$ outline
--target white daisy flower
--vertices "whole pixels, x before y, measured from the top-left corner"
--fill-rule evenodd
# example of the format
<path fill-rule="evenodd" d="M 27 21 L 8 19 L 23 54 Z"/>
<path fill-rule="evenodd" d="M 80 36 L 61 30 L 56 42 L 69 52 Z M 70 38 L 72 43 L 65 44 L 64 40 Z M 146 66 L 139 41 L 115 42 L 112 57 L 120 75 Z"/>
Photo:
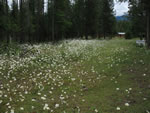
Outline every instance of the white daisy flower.
<path fill-rule="evenodd" d="M 59 106 L 59 104 L 55 104 L 55 108 L 58 108 Z"/>
<path fill-rule="evenodd" d="M 129 103 L 125 103 L 125 106 L 129 106 Z"/>
<path fill-rule="evenodd" d="M 120 107 L 118 107 L 115 109 L 119 111 L 120 109 Z"/>

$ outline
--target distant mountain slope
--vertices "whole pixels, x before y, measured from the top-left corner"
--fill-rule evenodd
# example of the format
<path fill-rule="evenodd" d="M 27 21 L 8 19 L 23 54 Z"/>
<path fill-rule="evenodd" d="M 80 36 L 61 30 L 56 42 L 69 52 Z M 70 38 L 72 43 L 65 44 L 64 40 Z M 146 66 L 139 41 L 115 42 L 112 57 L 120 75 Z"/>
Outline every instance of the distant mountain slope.
<path fill-rule="evenodd" d="M 119 21 L 127 20 L 129 19 L 125 16 L 127 15 L 122 15 L 124 16 L 116 16 L 116 20 Z"/>

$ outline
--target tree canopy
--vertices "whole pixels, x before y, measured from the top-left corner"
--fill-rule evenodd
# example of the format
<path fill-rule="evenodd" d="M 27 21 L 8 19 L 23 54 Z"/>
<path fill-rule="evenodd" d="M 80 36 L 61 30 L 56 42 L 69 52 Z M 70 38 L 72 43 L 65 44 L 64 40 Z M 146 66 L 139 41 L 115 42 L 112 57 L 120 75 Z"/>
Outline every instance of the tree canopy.
<path fill-rule="evenodd" d="M 44 0 L 18 0 L 13 0 L 11 7 L 11 9 L 9 5 L 7 0 L 0 0 L 0 4 L 1 8 L 0 13 L 1 18 L 0 19 L 0 30 L 1 40 L 7 41 L 8 42 L 11 40 L 16 41 L 21 43 L 28 42 L 33 42 L 54 41 L 58 41 L 67 38 L 82 38 L 89 39 L 87 38 L 105 37 L 109 37 L 113 35 L 115 31 L 115 27 L 111 27 L 115 24 L 115 17 L 113 11 L 113 0 L 76 0 L 72 1 L 68 0 L 47 0 L 47 2 Z"/>
<path fill-rule="evenodd" d="M 130 33 L 131 31 L 133 35 L 145 35 L 146 39 L 147 46 L 150 47 L 150 1 L 148 0 L 120 0 L 118 1 L 123 2 L 128 1 L 129 3 L 129 16 L 131 23 L 131 28 L 129 29 L 130 31 Z"/>

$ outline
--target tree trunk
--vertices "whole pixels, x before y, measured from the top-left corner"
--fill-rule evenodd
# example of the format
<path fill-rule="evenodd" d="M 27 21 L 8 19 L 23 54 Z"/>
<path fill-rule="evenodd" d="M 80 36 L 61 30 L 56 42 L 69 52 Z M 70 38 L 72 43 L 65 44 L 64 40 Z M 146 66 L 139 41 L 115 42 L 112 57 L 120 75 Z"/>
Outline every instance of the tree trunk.
<path fill-rule="evenodd" d="M 8 2 L 9 1 L 5 0 L 5 9 L 6 7 L 5 12 L 6 10 L 5 14 L 6 12 L 6 20 L 8 23 Z M 9 31 L 7 29 L 6 33 L 7 41 L 8 46 L 10 43 Z"/>
<path fill-rule="evenodd" d="M 150 12 L 148 10 L 147 12 L 147 28 L 146 33 L 147 31 L 147 37 L 146 35 L 147 38 L 146 39 L 148 48 L 150 48 Z"/>
<path fill-rule="evenodd" d="M 10 39 L 8 33 L 6 35 L 7 42 L 6 40 L 7 44 L 8 46 L 10 42 Z"/>
<path fill-rule="evenodd" d="M 88 37 L 89 33 L 87 25 L 86 24 L 85 31 L 85 39 L 88 40 Z"/>
<path fill-rule="evenodd" d="M 52 11 L 53 9 L 52 14 L 52 41 L 54 41 L 55 35 L 55 14 L 54 16 L 55 13 L 54 0 L 52 0 L 52 7 L 53 5 L 52 9 L 53 7 Z"/>
<path fill-rule="evenodd" d="M 104 33 L 103 36 L 104 34 L 104 39 L 106 39 L 106 34 L 104 29 Z"/>
<path fill-rule="evenodd" d="M 88 39 L 88 35 L 86 33 L 85 38 L 87 41 Z"/>

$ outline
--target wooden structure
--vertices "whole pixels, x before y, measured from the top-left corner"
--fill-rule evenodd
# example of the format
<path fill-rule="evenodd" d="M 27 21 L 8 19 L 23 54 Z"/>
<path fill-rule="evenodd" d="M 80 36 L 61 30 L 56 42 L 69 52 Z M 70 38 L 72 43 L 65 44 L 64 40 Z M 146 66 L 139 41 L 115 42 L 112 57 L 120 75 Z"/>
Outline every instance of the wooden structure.
<path fill-rule="evenodd" d="M 118 32 L 118 36 L 121 37 L 125 37 L 125 34 L 127 33 L 123 32 Z"/>

